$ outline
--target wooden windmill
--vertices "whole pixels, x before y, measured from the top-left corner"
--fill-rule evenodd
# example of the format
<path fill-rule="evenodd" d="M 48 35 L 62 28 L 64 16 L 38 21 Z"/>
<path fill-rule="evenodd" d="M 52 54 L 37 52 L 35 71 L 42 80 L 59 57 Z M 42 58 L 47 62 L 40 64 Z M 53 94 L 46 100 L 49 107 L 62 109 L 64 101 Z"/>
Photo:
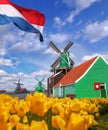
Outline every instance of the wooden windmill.
<path fill-rule="evenodd" d="M 52 95 L 53 91 L 53 88 L 57 82 L 59 82 L 60 79 L 66 74 L 67 74 L 68 71 L 73 67 L 74 63 L 75 62 L 71 59 L 69 51 L 68 51 L 71 46 L 72 46 L 73 42 L 70 41 L 65 47 L 63 50 L 64 51 L 60 51 L 54 44 L 55 43 L 50 42 L 49 45 L 49 46 L 55 50 L 59 56 L 51 66 L 51 70 L 53 73 L 48 79 L 47 83 L 48 88 L 47 93 L 48 91 L 48 96 Z"/>
<path fill-rule="evenodd" d="M 71 46 L 72 46 L 73 42 L 70 41 L 63 50 L 62 52 L 53 44 L 55 43 L 50 42 L 49 45 L 51 47 L 59 54 L 59 56 L 51 66 L 52 69 L 51 70 L 52 72 L 57 73 L 62 70 L 64 73 L 65 73 L 73 67 L 74 63 L 75 62 L 71 59 L 69 51 L 68 51 Z"/>
<path fill-rule="evenodd" d="M 43 84 L 44 83 L 42 83 L 45 78 L 44 78 L 40 80 L 39 79 L 35 77 L 35 78 L 38 82 L 36 86 L 36 87 L 35 91 L 38 92 L 43 92 L 44 93 L 45 92 L 45 88 Z"/>
<path fill-rule="evenodd" d="M 20 87 L 24 84 L 20 83 L 20 78 L 17 83 L 13 83 L 17 85 L 15 91 L 15 93 L 24 93 L 29 92 L 25 89 L 27 88 L 24 88 Z"/>

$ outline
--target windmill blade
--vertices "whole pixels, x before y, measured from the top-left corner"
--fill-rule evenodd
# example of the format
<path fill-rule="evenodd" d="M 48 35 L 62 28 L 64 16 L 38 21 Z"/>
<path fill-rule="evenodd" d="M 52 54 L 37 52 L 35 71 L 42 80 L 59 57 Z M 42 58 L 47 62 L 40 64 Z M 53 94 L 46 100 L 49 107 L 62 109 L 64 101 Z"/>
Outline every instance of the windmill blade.
<path fill-rule="evenodd" d="M 35 78 L 39 83 L 39 81 L 35 76 Z"/>
<path fill-rule="evenodd" d="M 50 41 L 49 46 L 53 48 L 57 53 L 61 53 L 61 51 L 54 45 L 55 44 Z"/>
<path fill-rule="evenodd" d="M 51 67 L 55 67 L 59 64 L 60 60 L 60 58 L 56 58 L 58 59 L 51 65 Z"/>
<path fill-rule="evenodd" d="M 20 83 L 20 79 L 19 78 L 18 83 Z"/>
<path fill-rule="evenodd" d="M 12 83 L 17 85 L 19 85 L 17 84 L 23 85 L 25 84 L 17 83 Z"/>
<path fill-rule="evenodd" d="M 66 51 L 72 46 L 73 42 L 71 40 L 66 46 L 64 49 L 64 51 Z"/>
<path fill-rule="evenodd" d="M 19 84 L 17 83 L 12 83 L 15 84 Z"/>
<path fill-rule="evenodd" d="M 45 81 L 45 76 L 41 81 L 42 83 L 44 79 Z"/>
<path fill-rule="evenodd" d="M 38 82 L 34 87 L 36 88 L 38 86 Z"/>

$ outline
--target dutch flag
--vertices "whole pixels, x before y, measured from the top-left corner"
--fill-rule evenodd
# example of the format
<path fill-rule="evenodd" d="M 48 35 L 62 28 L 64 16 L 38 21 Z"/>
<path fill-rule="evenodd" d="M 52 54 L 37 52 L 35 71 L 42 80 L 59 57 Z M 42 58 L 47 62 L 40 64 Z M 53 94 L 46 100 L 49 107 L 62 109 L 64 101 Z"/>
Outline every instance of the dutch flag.
<path fill-rule="evenodd" d="M 19 28 L 24 31 L 35 33 L 39 34 L 39 37 L 40 41 L 43 41 L 43 38 L 42 33 L 45 22 L 45 18 L 43 14 L 36 10 L 29 9 L 18 6 L 17 5 L 13 3 L 8 0 L 0 0 L 0 25 L 7 24 L 11 22 L 13 23 Z"/>

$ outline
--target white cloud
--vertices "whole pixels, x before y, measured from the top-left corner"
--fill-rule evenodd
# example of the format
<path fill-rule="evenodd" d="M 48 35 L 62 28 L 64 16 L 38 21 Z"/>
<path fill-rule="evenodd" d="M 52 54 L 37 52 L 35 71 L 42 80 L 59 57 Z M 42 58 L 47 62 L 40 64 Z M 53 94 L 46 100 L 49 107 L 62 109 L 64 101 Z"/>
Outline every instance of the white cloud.
<path fill-rule="evenodd" d="M 37 37 L 36 38 L 36 34 L 31 33 L 27 33 L 19 29 L 12 24 L 7 25 L 1 26 L 0 27 L 0 39 L 1 37 L 0 42 L 0 55 L 2 56 L 6 55 L 7 49 L 10 49 L 16 51 L 24 51 L 22 52 L 36 51 L 44 48 L 47 46 L 44 44 L 42 45 L 39 41 Z M 5 47 L 9 46 L 8 47 L 8 48 Z"/>
<path fill-rule="evenodd" d="M 98 21 L 94 23 L 91 23 L 86 26 L 84 30 L 84 38 L 90 41 L 91 42 L 96 42 L 102 39 L 103 38 L 108 37 L 108 19 L 101 22 L 98 22 Z"/>
<path fill-rule="evenodd" d="M 22 72 L 19 72 L 18 75 L 18 77 L 24 77 L 26 75 Z"/>
<path fill-rule="evenodd" d="M 16 27 L 12 24 L 6 24 L 8 25 L 4 25 L 0 26 L 0 39 L 1 37 L 0 42 L 0 48 L 2 48 L 6 46 L 4 45 L 10 44 L 14 44 L 17 40 L 21 38 L 21 37 L 24 33 L 25 32 L 18 30 L 20 29 L 14 28 Z"/>
<path fill-rule="evenodd" d="M 59 18 L 61 17 L 55 17 L 54 20 L 54 26 L 59 29 L 66 24 L 64 23 L 66 22 L 61 21 L 63 20 Z"/>
<path fill-rule="evenodd" d="M 75 10 L 70 13 L 66 19 L 66 22 L 72 23 L 75 16 L 77 15 L 83 10 L 90 7 L 93 3 L 98 1 L 100 0 L 63 0 L 63 2 L 69 6 L 75 7 Z"/>
<path fill-rule="evenodd" d="M 16 88 L 14 86 L 16 85 L 13 85 L 13 83 L 16 79 L 17 81 L 17 75 L 13 74 L 10 74 L 3 70 L 0 70 L 0 89 L 1 89 L 9 91 L 12 91 Z"/>
<path fill-rule="evenodd" d="M 8 73 L 3 70 L 0 70 L 0 78 L 2 76 L 6 76 L 7 74 Z"/>
<path fill-rule="evenodd" d="M 63 3 L 67 4 L 68 6 L 72 6 L 72 3 L 74 3 L 74 0 L 63 0 Z"/>
<path fill-rule="evenodd" d="M 63 0 L 63 3 L 67 4 L 69 6 L 74 7 L 72 6 L 76 7 L 77 10 L 79 7 L 79 10 L 85 9 L 86 8 L 90 6 L 91 6 L 91 4 L 97 1 L 100 1 L 98 0 Z"/>
<path fill-rule="evenodd" d="M 37 82 L 36 83 L 35 77 L 39 78 L 40 79 L 45 78 L 44 84 L 47 84 L 47 78 L 44 77 L 47 76 L 48 76 L 50 72 L 46 70 L 42 70 L 35 72 L 29 73 L 31 74 L 26 74 L 22 72 L 17 73 L 19 74 L 13 74 L 5 72 L 7 71 L 1 70 L 0 71 L 0 89 L 2 89 L 8 91 L 14 91 L 16 87 L 17 86 L 13 83 L 17 83 L 20 78 L 21 81 L 20 82 L 24 85 L 21 87 L 25 87 L 27 90 L 33 90 L 31 91 L 35 90 L 34 86 L 35 86 Z"/>
<path fill-rule="evenodd" d="M 83 59 L 81 60 L 86 61 L 96 56 L 101 55 L 99 53 L 95 53 L 91 55 L 86 55 L 81 58 Z"/>
<path fill-rule="evenodd" d="M 104 54 L 102 55 L 107 61 L 108 63 L 108 54 Z"/>
<path fill-rule="evenodd" d="M 57 24 L 61 24 L 61 21 L 59 17 L 55 17 L 54 20 Z"/>
<path fill-rule="evenodd" d="M 66 19 L 66 22 L 72 23 L 74 19 L 74 18 L 77 14 L 78 16 L 79 10 L 74 10 L 76 11 L 72 11 Z"/>
<path fill-rule="evenodd" d="M 83 59 L 81 60 L 86 61 L 96 56 L 101 56 L 108 61 L 108 55 L 106 54 L 95 53 L 91 55 L 86 55 L 81 58 Z"/>
<path fill-rule="evenodd" d="M 34 39 L 36 38 L 35 35 L 31 34 L 33 35 L 27 34 L 25 34 L 22 39 L 18 40 L 17 42 L 12 45 L 11 50 L 15 51 L 19 51 L 28 52 L 40 50 L 46 47 L 46 45 L 45 44 L 41 44 L 38 39 Z"/>
<path fill-rule="evenodd" d="M 0 58 L 0 66 L 13 66 L 13 64 L 11 60 L 9 59 Z"/>
<path fill-rule="evenodd" d="M 32 77 L 41 76 L 49 75 L 49 71 L 45 70 L 39 70 L 41 71 L 34 72 L 30 74 Z"/>
<path fill-rule="evenodd" d="M 75 17 L 76 16 L 83 10 L 90 7 L 93 3 L 100 1 L 101 0 L 63 0 L 63 3 L 67 5 L 69 7 L 73 9 L 73 8 L 75 9 L 70 12 L 69 11 L 69 15 L 67 12 L 67 16 L 64 21 L 63 19 L 62 21 L 62 18 L 58 17 L 55 17 L 54 20 L 55 25 L 54 23 L 55 27 L 57 27 L 59 29 L 67 23 L 72 23 Z"/>
<path fill-rule="evenodd" d="M 54 56 L 58 54 L 51 48 L 46 49 L 43 53 L 44 54 L 51 54 L 51 56 Z"/>
<path fill-rule="evenodd" d="M 80 11 L 84 9 L 89 7 L 90 6 L 95 2 L 100 1 L 98 0 L 75 0 L 76 7 L 79 8 Z"/>
<path fill-rule="evenodd" d="M 0 48 L 0 56 L 2 56 L 6 55 L 6 49 L 4 48 Z"/>
<path fill-rule="evenodd" d="M 70 36 L 68 34 L 62 33 L 57 33 L 55 34 L 50 34 L 49 37 L 50 41 L 53 41 L 57 43 L 62 43 L 69 39 Z"/>

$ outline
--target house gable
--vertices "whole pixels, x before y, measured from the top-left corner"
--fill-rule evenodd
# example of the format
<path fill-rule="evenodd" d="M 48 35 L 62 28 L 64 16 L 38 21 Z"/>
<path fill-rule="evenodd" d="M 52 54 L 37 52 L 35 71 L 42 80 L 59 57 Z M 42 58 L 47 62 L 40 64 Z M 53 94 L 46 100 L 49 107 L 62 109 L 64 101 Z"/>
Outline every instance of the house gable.
<path fill-rule="evenodd" d="M 102 63 L 103 62 L 107 65 L 108 65 L 107 61 L 100 55 L 101 56 L 98 56 L 88 68 L 82 76 L 81 74 L 81 77 L 76 80 L 75 83 L 76 83 L 83 78 L 94 65 L 100 58 Z M 100 64 L 100 63 L 99 62 L 99 64 Z"/>
<path fill-rule="evenodd" d="M 106 85 L 106 90 L 108 90 L 108 66 L 107 62 L 103 59 L 104 58 L 100 56 L 92 65 L 80 79 L 80 80 L 77 81 L 75 85 L 76 89 L 76 94 L 78 98 L 87 97 L 91 97 L 89 98 L 96 97 L 101 97 L 100 92 L 102 90 L 95 90 L 94 87 L 94 83 L 96 82 L 105 83 Z M 108 92 L 107 95 L 108 97 Z"/>

